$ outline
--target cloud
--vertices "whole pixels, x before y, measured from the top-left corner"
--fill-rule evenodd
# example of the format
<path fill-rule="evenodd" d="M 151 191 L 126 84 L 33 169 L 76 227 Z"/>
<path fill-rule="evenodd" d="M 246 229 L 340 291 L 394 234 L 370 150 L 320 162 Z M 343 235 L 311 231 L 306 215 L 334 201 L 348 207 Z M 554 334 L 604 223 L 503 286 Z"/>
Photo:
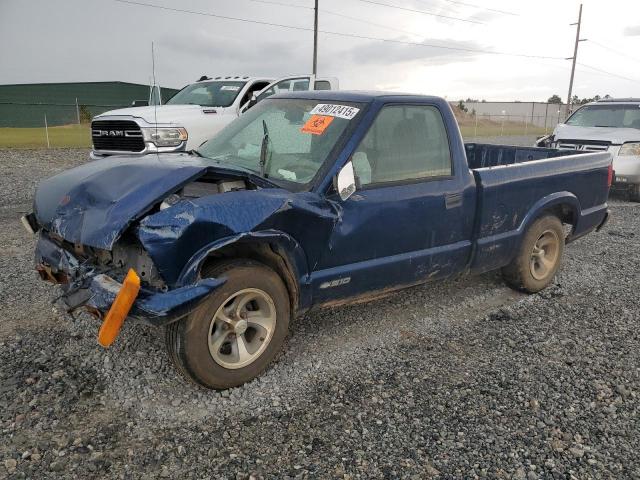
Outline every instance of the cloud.
<path fill-rule="evenodd" d="M 363 65 L 368 64 L 377 64 L 383 66 L 405 63 L 412 63 L 420 65 L 442 65 L 464 61 L 470 61 L 479 54 L 475 52 L 406 44 L 376 41 L 371 41 L 350 49 L 349 54 L 353 62 Z M 469 41 L 447 40 L 426 38 L 415 42 L 401 38 L 395 40 L 434 45 L 440 45 L 448 47 L 464 49 L 482 49 L 481 45 L 475 42 Z"/>
<path fill-rule="evenodd" d="M 473 14 L 467 18 L 468 20 L 477 21 L 484 23 L 489 23 L 494 20 L 500 17 L 505 14 L 488 10 L 482 10 Z"/>
<path fill-rule="evenodd" d="M 640 25 L 635 25 L 637 26 L 629 26 L 624 29 L 624 35 L 627 36 L 640 36 Z"/>
<path fill-rule="evenodd" d="M 195 59 L 199 59 L 199 63 L 206 59 L 200 70 L 207 70 L 211 69 L 211 73 L 228 72 L 240 74 L 259 75 L 281 75 L 283 71 L 289 72 L 292 68 L 308 64 L 306 70 L 310 69 L 311 59 L 310 49 L 301 46 L 301 42 L 281 41 L 266 38 L 260 41 L 249 41 L 245 38 L 233 38 L 228 36 L 216 35 L 204 30 L 195 30 L 182 33 L 165 34 L 159 41 L 160 47 L 170 51 L 169 58 L 178 55 L 187 55 Z"/>

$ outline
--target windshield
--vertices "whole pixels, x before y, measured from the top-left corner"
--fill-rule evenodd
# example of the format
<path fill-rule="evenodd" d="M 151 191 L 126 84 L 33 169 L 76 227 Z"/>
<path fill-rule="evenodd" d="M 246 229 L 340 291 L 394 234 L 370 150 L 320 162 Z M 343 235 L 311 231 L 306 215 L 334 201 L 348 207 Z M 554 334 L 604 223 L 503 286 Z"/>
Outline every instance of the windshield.
<path fill-rule="evenodd" d="M 315 100 L 297 99 L 269 99 L 257 105 L 225 128 L 213 138 L 200 147 L 198 151 L 203 156 L 231 165 L 251 170 L 267 178 L 305 184 L 310 182 L 319 170 L 343 134 L 348 125 L 360 110 L 362 105 L 348 102 L 332 103 Z"/>
<path fill-rule="evenodd" d="M 632 105 L 628 104 L 614 105 L 591 105 L 585 106 L 576 111 L 572 116 L 567 119 L 566 124 L 575 126 L 588 127 L 636 128 L 640 130 L 640 105 Z"/>
<path fill-rule="evenodd" d="M 168 99 L 167 104 L 180 105 L 192 104 L 196 105 L 214 107 L 227 107 L 233 104 L 234 100 L 247 82 L 241 81 L 212 81 L 210 82 L 201 82 L 187 86 L 180 91 L 169 100 Z"/>

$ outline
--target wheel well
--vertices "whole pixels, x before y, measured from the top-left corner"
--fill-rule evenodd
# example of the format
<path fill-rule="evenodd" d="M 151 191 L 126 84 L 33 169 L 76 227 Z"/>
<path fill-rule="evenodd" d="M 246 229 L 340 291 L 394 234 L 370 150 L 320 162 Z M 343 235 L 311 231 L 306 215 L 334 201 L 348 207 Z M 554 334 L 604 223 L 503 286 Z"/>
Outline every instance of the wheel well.
<path fill-rule="evenodd" d="M 570 230 L 567 232 L 567 236 L 571 235 L 576 225 L 577 221 L 577 215 L 575 209 L 572 205 L 564 203 L 565 204 L 558 204 L 546 209 L 542 214 L 551 214 L 555 216 L 565 225 L 570 226 Z"/>
<path fill-rule="evenodd" d="M 282 279 L 288 291 L 290 300 L 291 312 L 295 314 L 298 309 L 299 289 L 298 283 L 292 266 L 286 255 L 279 246 L 264 242 L 255 243 L 243 242 L 239 242 L 224 247 L 211 253 L 201 265 L 200 270 L 206 266 L 228 259 L 250 259 L 264 264 L 276 272 Z"/>

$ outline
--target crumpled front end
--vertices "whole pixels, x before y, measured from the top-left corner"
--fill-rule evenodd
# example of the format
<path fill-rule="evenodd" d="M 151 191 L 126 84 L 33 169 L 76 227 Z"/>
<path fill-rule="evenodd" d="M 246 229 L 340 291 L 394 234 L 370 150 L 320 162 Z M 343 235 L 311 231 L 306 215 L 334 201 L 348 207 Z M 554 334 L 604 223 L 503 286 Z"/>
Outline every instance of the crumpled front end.
<path fill-rule="evenodd" d="M 269 248 L 290 271 L 293 283 L 298 283 L 316 263 L 325 246 L 337 217 L 335 209 L 316 194 L 309 192 L 289 192 L 265 179 L 243 171 L 223 169 L 199 157 L 181 155 L 134 161 L 123 157 L 81 166 L 42 182 L 36 192 L 33 212 L 22 220 L 29 231 L 40 232 L 36 255 L 37 268 L 42 278 L 63 286 L 63 299 L 71 311 L 84 306 L 100 316 L 109 311 L 129 270 L 133 270 L 139 279 L 140 287 L 134 304 L 128 310 L 129 316 L 156 325 L 172 322 L 187 314 L 224 282 L 218 279 L 199 279 L 200 267 L 216 252 L 234 243 L 258 243 Z M 308 228 L 313 221 L 315 228 Z"/>
<path fill-rule="evenodd" d="M 42 279 L 61 285 L 63 292 L 61 298 L 70 313 L 82 307 L 101 318 L 107 313 L 121 288 L 126 270 L 113 264 L 110 252 L 73 246 L 64 240 L 51 238 L 48 233 L 40 230 L 35 254 L 36 268 Z M 145 281 L 142 286 L 130 311 L 128 317 L 155 326 L 161 326 L 180 319 L 198 307 L 210 293 L 223 284 L 225 280 L 208 278 L 200 280 L 191 285 L 169 290 L 166 286 L 154 287 Z"/>

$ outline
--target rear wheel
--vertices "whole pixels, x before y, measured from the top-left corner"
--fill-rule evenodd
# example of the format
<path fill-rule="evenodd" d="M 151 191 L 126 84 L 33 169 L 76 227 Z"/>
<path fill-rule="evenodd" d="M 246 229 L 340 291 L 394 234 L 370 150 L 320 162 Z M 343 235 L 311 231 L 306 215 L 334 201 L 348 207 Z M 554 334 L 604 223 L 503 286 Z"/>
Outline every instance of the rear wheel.
<path fill-rule="evenodd" d="M 255 378 L 265 369 L 282 347 L 288 331 L 290 312 L 288 292 L 280 277 L 272 270 L 257 262 L 243 260 L 226 261 L 203 269 L 202 277 L 226 278 L 225 284 L 217 290 L 196 310 L 186 318 L 168 326 L 166 336 L 167 349 L 177 369 L 189 379 L 208 388 L 224 389 L 240 385 Z"/>
<path fill-rule="evenodd" d="M 552 281 L 560 265 L 564 249 L 564 231 L 559 218 L 549 215 L 536 220 L 529 228 L 524 237 L 518 254 L 514 260 L 502 270 L 505 281 L 513 288 L 531 293 L 537 292 L 547 287 Z"/>
<path fill-rule="evenodd" d="M 640 202 L 640 185 L 633 185 L 629 192 L 629 199 L 634 202 Z"/>

